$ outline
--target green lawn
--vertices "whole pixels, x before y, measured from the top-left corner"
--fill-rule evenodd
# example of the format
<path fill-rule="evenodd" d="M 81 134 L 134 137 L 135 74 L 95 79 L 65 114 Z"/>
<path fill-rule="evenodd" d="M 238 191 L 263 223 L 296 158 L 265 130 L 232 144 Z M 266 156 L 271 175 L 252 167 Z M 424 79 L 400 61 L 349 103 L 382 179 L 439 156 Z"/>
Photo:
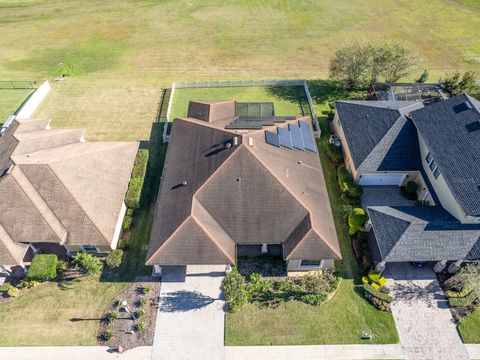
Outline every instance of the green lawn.
<path fill-rule="evenodd" d="M 398 343 L 398 337 L 392 316 L 388 313 L 379 311 L 363 298 L 363 290 L 360 284 L 359 273 L 350 243 L 347 226 L 343 218 L 344 212 L 343 206 L 337 189 L 335 169 L 326 156 L 324 150 L 327 139 L 330 133 L 329 125 L 325 117 L 320 117 L 319 121 L 322 129 L 322 137 L 318 142 L 320 150 L 320 155 L 331 203 L 343 259 L 336 262 L 336 268 L 343 280 L 337 293 L 330 301 L 317 307 L 311 306 L 298 302 L 288 302 L 275 309 L 262 308 L 257 305 L 249 305 L 240 312 L 226 315 L 226 345 L 281 345 L 318 344 L 344 344 L 365 343 L 361 338 L 362 331 L 368 331 L 373 335 L 373 339 L 368 343 Z M 327 100 L 330 95 L 324 94 L 325 90 L 332 90 L 328 83 L 322 82 L 310 83 L 313 98 Z M 319 102 L 317 108 L 318 114 L 327 109 L 327 103 Z"/>
<path fill-rule="evenodd" d="M 99 324 L 99 320 L 104 310 L 117 294 L 122 291 L 135 276 L 147 275 L 151 274 L 151 268 L 144 265 L 160 175 L 166 150 L 166 144 L 161 143 L 161 124 L 154 124 L 151 133 L 151 140 L 149 144 L 141 144 L 150 148 L 150 160 L 142 200 L 142 207 L 135 217 L 134 227 L 130 239 L 121 245 L 126 251 L 122 265 L 115 273 L 91 278 L 87 277 L 76 280 L 59 283 L 44 283 L 6 304 L 0 306 L 0 346 L 39 345 L 95 345 Z"/>
<path fill-rule="evenodd" d="M 173 80 L 302 78 L 313 79 L 327 77 L 329 59 L 336 49 L 354 41 L 394 39 L 411 43 L 424 54 L 424 61 L 414 78 L 425 68 L 430 69 L 430 80 L 435 81 L 447 71 L 466 70 L 480 70 L 479 5 L 475 0 L 414 0 L 410 1 L 382 0 L 347 0 L 327 1 L 304 0 L 266 1 L 248 0 L 226 2 L 219 0 L 138 1 L 126 0 L 100 2 L 95 0 L 64 1 L 60 0 L 30 0 L 22 1 L 0 0 L 0 79 L 33 80 L 53 78 L 67 67 L 73 76 L 62 82 L 52 82 L 53 89 L 36 115 L 53 117 L 53 126 L 67 126 L 86 127 L 88 139 L 148 139 L 150 124 L 156 113 L 161 87 L 170 85 Z"/>
<path fill-rule="evenodd" d="M 4 123 L 8 116 L 12 115 L 19 107 L 22 103 L 33 90 L 31 89 L 0 89 L 0 124 Z"/>
<path fill-rule="evenodd" d="M 463 342 L 468 344 L 473 343 L 477 344 L 480 343 L 480 309 L 477 309 L 461 323 L 458 327 Z"/>
<path fill-rule="evenodd" d="M 302 113 L 301 106 L 306 106 L 306 101 L 304 89 L 300 86 L 290 86 L 286 87 L 273 88 L 269 87 L 242 87 L 202 88 L 183 88 L 175 90 L 170 119 L 172 120 L 178 117 L 186 117 L 188 109 L 188 104 L 190 100 L 236 100 L 240 102 L 273 102 L 275 107 L 275 115 L 296 115 Z M 292 98 L 286 99 L 280 95 L 284 89 L 290 93 L 298 93 L 298 101 Z"/>

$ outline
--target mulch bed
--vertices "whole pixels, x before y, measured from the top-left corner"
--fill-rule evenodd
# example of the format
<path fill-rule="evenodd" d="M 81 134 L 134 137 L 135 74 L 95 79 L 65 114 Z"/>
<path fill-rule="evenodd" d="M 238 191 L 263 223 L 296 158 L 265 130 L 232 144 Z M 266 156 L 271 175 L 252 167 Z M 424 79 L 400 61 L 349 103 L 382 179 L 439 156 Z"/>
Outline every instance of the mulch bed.
<path fill-rule="evenodd" d="M 153 343 L 157 314 L 158 300 L 161 284 L 158 278 L 148 277 L 141 277 L 134 279 L 133 283 L 116 296 L 104 312 L 104 317 L 111 312 L 118 312 L 118 318 L 109 324 L 105 320 L 101 323 L 98 335 L 98 345 L 107 346 L 111 348 L 117 348 L 120 346 L 125 350 L 141 346 L 151 346 Z M 122 306 L 116 307 L 116 299 L 120 302 L 126 301 L 130 309 L 134 312 L 143 310 L 145 314 L 141 317 L 133 320 L 131 316 Z M 147 285 L 152 289 L 145 295 L 141 290 L 142 285 Z M 135 331 L 135 326 L 140 323 L 144 323 L 144 331 Z M 104 335 L 106 331 L 111 331 L 113 336 L 110 340 L 106 340 Z M 139 303 L 139 299 L 145 299 L 147 303 L 141 307 Z"/>
<path fill-rule="evenodd" d="M 244 257 L 240 257 L 238 260 L 237 268 L 240 274 L 248 278 L 253 273 L 258 273 L 264 277 L 281 279 L 287 277 L 287 272 L 286 263 L 282 259 L 266 255 L 268 256 Z"/>

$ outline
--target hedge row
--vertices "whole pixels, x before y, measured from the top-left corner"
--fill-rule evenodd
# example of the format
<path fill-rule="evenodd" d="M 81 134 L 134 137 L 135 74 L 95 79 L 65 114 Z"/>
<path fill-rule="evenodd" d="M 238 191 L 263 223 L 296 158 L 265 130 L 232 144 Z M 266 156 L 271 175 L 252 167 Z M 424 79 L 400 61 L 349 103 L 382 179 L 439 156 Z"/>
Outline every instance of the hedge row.
<path fill-rule="evenodd" d="M 475 291 L 471 291 L 467 296 L 463 297 L 454 297 L 448 298 L 448 300 L 450 307 L 461 307 L 470 305 L 473 301 L 477 299 L 478 297 L 477 293 Z"/>
<path fill-rule="evenodd" d="M 132 176 L 128 186 L 128 189 L 126 195 L 125 202 L 128 208 L 135 209 L 140 208 L 140 200 L 146 172 L 148 162 L 149 154 L 148 149 L 139 149 L 134 165 L 132 172 Z"/>
<path fill-rule="evenodd" d="M 465 297 L 471 293 L 472 289 L 471 289 L 467 287 L 466 288 L 459 292 L 457 291 L 451 291 L 453 290 L 447 291 L 445 292 L 445 296 L 448 298 L 461 298 Z"/>
<path fill-rule="evenodd" d="M 389 295 L 377 290 L 374 288 L 369 284 L 365 284 L 363 285 L 365 293 L 367 294 L 367 293 L 387 303 L 389 303 L 393 302 L 393 297 L 392 297 Z"/>
<path fill-rule="evenodd" d="M 54 279 L 57 275 L 57 271 L 58 259 L 57 255 L 53 254 L 36 254 L 33 258 L 26 277 L 28 281 L 29 280 L 45 281 L 47 280 Z"/>

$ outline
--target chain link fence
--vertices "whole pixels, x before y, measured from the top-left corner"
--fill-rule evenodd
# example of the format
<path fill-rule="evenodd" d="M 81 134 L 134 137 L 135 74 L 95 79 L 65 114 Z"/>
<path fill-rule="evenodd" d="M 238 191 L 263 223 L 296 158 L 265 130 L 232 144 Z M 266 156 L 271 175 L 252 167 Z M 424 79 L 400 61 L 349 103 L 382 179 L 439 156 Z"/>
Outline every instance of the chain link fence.
<path fill-rule="evenodd" d="M 36 81 L 32 81 L 28 80 L 24 81 L 15 81 L 11 80 L 13 81 L 0 81 L 0 89 L 34 89 L 38 88 L 38 82 Z"/>

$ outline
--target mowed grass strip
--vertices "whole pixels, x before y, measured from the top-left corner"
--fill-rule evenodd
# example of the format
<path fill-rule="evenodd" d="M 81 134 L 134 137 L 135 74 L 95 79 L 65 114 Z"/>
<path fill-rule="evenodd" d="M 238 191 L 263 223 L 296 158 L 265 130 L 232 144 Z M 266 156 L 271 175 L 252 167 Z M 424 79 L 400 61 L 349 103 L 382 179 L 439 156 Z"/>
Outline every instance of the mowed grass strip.
<path fill-rule="evenodd" d="M 480 309 L 476 309 L 474 312 L 465 319 L 462 322 L 458 327 L 458 330 L 461 336 L 463 342 L 467 344 L 473 343 L 477 344 L 480 343 Z"/>
<path fill-rule="evenodd" d="M 302 113 L 301 105 L 306 107 L 304 87 L 294 86 L 276 88 L 270 87 L 232 87 L 210 88 L 180 88 L 175 91 L 172 106 L 170 119 L 181 118 L 187 116 L 189 100 L 235 100 L 239 102 L 274 102 L 275 115 L 287 115 L 294 116 Z M 294 97 L 287 99 L 277 95 L 278 90 L 287 89 L 291 93 L 298 93 L 298 102 Z"/>
<path fill-rule="evenodd" d="M 14 113 L 33 90 L 31 89 L 0 89 L 0 124 L 2 124 L 6 121 L 7 117 Z"/>

